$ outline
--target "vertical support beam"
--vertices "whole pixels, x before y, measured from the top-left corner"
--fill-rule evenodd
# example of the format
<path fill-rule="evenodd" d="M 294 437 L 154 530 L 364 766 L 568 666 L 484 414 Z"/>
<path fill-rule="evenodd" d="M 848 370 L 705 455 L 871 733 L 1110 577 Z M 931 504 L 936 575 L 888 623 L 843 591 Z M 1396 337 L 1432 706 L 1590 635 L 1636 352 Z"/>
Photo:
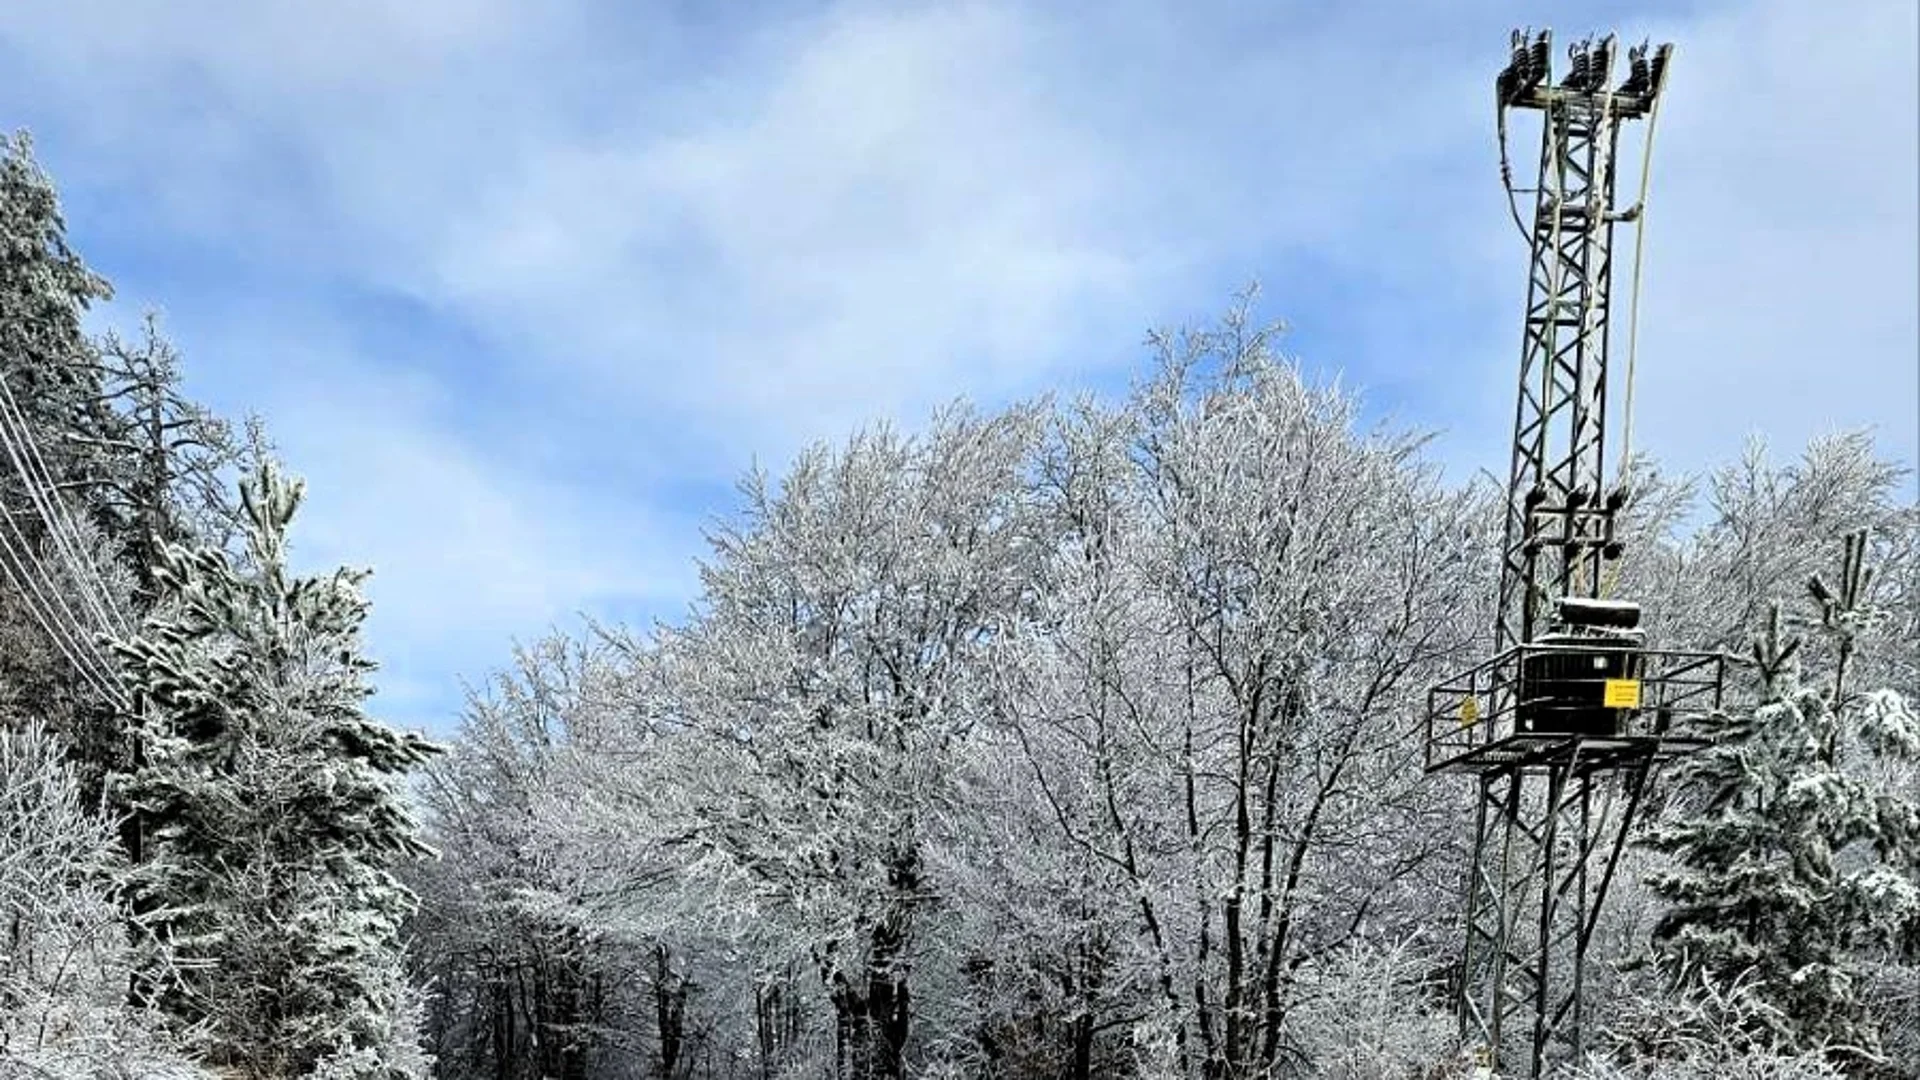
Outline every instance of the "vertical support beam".
<path fill-rule="evenodd" d="M 1478 778 L 1474 851 L 1468 874 L 1467 937 L 1461 972 L 1461 1035 L 1463 1043 L 1493 1048 L 1500 1045 L 1512 1007 L 1505 990 L 1514 930 L 1522 921 L 1514 903 L 1523 893 L 1533 854 L 1520 827 L 1525 776 L 1517 771 L 1488 772 Z"/>
<path fill-rule="evenodd" d="M 1465 935 L 1455 993 L 1461 1045 L 1468 1046 L 1493 1045 L 1489 1008 L 1484 996 L 1484 988 L 1492 984 L 1492 976 L 1482 971 L 1499 941 L 1497 929 L 1489 934 L 1486 922 L 1489 910 L 1501 902 L 1502 896 L 1484 880 L 1485 849 L 1491 835 L 1490 814 L 1492 774 L 1484 774 L 1476 779 L 1473 845 L 1466 871 L 1465 896 Z"/>
<path fill-rule="evenodd" d="M 1587 873 L 1592 861 L 1584 849 L 1577 863 L 1576 903 L 1573 915 L 1577 938 L 1571 973 L 1571 1031 L 1569 1037 L 1572 1060 L 1579 1060 L 1584 1048 L 1582 1023 L 1584 1008 L 1586 952 L 1591 940 L 1591 931 L 1598 908 L 1598 898 L 1589 906 L 1591 882 Z M 1581 834 L 1585 836 L 1599 835 L 1592 814 L 1593 792 L 1591 782 L 1581 785 L 1579 813 Z M 1624 839 L 1627 825 L 1632 819 L 1630 813 L 1623 821 L 1620 835 Z M 1609 857 L 1609 871 L 1617 861 L 1619 853 L 1615 851 Z"/>
<path fill-rule="evenodd" d="M 1567 782 L 1575 764 L 1571 760 L 1566 766 L 1557 763 L 1550 768 L 1547 777 L 1546 808 L 1538 856 L 1540 897 L 1536 948 L 1530 957 L 1532 963 L 1533 993 L 1530 1039 L 1532 1051 L 1528 1058 L 1528 1076 L 1542 1075 L 1553 984 L 1556 920 L 1562 896 L 1558 889 L 1561 862 L 1555 842 L 1562 839 L 1558 809 L 1564 804 Z M 1572 752 L 1577 760 L 1579 745 L 1575 742 Z"/>

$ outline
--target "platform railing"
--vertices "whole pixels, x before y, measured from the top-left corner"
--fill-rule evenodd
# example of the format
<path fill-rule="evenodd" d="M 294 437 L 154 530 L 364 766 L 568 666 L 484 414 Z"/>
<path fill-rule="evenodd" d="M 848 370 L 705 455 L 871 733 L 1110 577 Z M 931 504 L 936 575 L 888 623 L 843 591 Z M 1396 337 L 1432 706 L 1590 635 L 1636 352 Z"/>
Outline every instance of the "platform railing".
<path fill-rule="evenodd" d="M 1617 695 L 1619 726 L 1605 735 L 1521 730 L 1517 722 L 1520 706 L 1539 697 L 1525 675 L 1529 658 L 1550 654 L 1587 654 L 1590 645 L 1521 644 L 1437 684 L 1429 691 L 1425 735 L 1426 772 L 1479 772 L 1547 764 L 1580 742 L 1580 759 L 1597 769 L 1636 756 L 1670 757 L 1695 749 L 1706 741 L 1688 733 L 1685 719 L 1719 710 L 1723 703 L 1726 659 L 1721 653 L 1638 649 L 1638 679 L 1614 680 L 1599 693 Z"/>

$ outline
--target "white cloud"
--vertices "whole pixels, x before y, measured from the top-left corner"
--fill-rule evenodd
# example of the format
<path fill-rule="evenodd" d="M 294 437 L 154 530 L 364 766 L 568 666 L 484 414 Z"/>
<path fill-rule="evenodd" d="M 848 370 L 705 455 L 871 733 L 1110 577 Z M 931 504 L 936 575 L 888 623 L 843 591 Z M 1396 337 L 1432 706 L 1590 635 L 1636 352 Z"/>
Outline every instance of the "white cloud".
<path fill-rule="evenodd" d="M 962 388 L 990 394 L 1031 385 L 1061 356 L 1072 312 L 1133 296 L 1144 271 L 1126 236 L 1099 227 L 1110 206 L 1134 198 L 1122 162 L 1051 113 L 1028 84 L 1027 28 L 1008 13 L 971 8 L 833 17 L 763 73 L 744 72 L 735 107 L 711 124 L 609 147 L 557 148 L 479 190 L 434 258 L 429 293 L 543 353 L 557 332 L 603 380 L 724 422 L 758 424 L 771 440 L 840 428 L 879 412 L 913 411 Z"/>
<path fill-rule="evenodd" d="M 1642 331 L 1637 442 L 1696 466 L 1732 458 L 1747 431 L 1768 432 L 1777 447 L 1792 454 L 1814 434 L 1877 424 L 1883 447 L 1913 462 L 1920 418 L 1920 136 L 1920 8 L 1897 0 L 1846 0 L 1817 6 L 1782 2 L 1720 11 L 1673 33 L 1682 40 L 1657 144 Z"/>
<path fill-rule="evenodd" d="M 656 519 L 645 507 L 590 504 L 595 485 L 556 491 L 540 478 L 516 474 L 511 462 L 481 456 L 406 407 L 357 399 L 350 400 L 303 394 L 299 408 L 275 413 L 297 419 L 277 425 L 277 435 L 297 470 L 310 480 L 308 504 L 295 536 L 298 561 L 315 570 L 342 564 L 372 567 L 368 640 L 384 671 L 377 677 L 383 707 L 403 715 L 446 711 L 454 694 L 453 676 L 473 679 L 502 658 L 509 641 L 536 637 L 550 627 L 575 625 L 576 615 L 634 606 L 668 608 L 694 589 L 694 572 L 682 555 L 697 533 Z"/>
<path fill-rule="evenodd" d="M 376 359 L 319 327 L 303 325 L 297 312 L 247 313 L 203 345 L 226 354 L 271 359 L 253 368 L 248 384 L 222 390 L 271 416 L 271 434 L 292 471 L 307 482 L 307 501 L 295 525 L 292 557 L 301 572 L 325 572 L 338 565 L 372 568 L 368 641 L 381 666 L 379 707 L 397 720 L 420 725 L 443 725 L 458 702 L 458 678 L 476 679 L 501 658 L 509 641 L 536 637 L 552 626 L 573 626 L 577 615 L 636 609 L 674 610 L 694 589 L 697 575 L 686 553 L 698 540 L 698 522 L 664 508 L 639 504 L 625 485 L 594 475 L 557 475 L 530 467 L 517 448 L 478 445 L 455 423 L 471 407 L 453 389 L 404 370 L 380 368 Z"/>
<path fill-rule="evenodd" d="M 396 610 L 383 621 L 406 635 L 441 640 L 568 616 L 578 606 L 609 597 L 658 599 L 681 595 L 692 579 L 691 567 L 657 560 L 665 532 L 679 528 L 673 518 L 639 507 L 589 501 L 598 492 L 591 476 L 565 488 L 523 470 L 511 456 L 472 445 L 441 418 L 458 404 L 444 400 L 445 390 L 414 378 L 368 369 L 361 357 L 337 353 L 324 358 L 325 378 L 284 378 L 267 392 L 275 439 L 296 470 L 310 476 L 309 519 L 301 527 L 302 561 L 317 566 L 345 562 L 373 567 L 379 592 Z"/>
<path fill-rule="evenodd" d="M 1405 397 L 1375 402 L 1417 422 L 1449 424 L 1448 457 L 1504 471 L 1525 256 L 1504 216 L 1492 155 L 1491 83 L 1512 14 L 1495 3 L 1305 13 L 1252 6 L 1196 11 L 1135 2 L 1067 9 L 1015 4 L 854 5 L 750 25 L 501 0 L 249 6 L 69 1 L 0 12 L 0 58 L 26 62 L 0 105 L 68 147 L 55 174 L 160 250 L 214 252 L 285 290 L 271 319 L 152 274 L 132 295 L 174 306 L 196 382 L 265 411 L 313 488 L 306 551 L 378 566 L 376 630 L 396 681 L 497 662 L 505 640 L 598 597 L 689 591 L 695 530 L 662 504 L 674 474 L 729 478 L 753 455 L 776 465 L 796 443 L 887 413 L 909 420 L 958 392 L 989 400 L 1124 371 L 1145 324 L 1215 311 L 1250 276 L 1265 279 L 1267 308 L 1346 348 L 1310 356 Z M 1701 7 L 1650 28 L 1681 43 L 1657 157 L 1635 441 L 1688 468 L 1727 458 L 1752 426 L 1791 446 L 1830 424 L 1877 420 L 1900 452 L 1914 454 L 1914 10 L 1909 0 L 1762 1 Z M 337 285 L 407 295 L 488 348 L 490 395 L 459 386 L 460 356 L 368 355 L 348 306 L 313 297 Z M 602 454 L 619 485 L 524 454 L 539 427 L 573 461 Z M 519 428 L 513 447 L 483 440 Z"/>

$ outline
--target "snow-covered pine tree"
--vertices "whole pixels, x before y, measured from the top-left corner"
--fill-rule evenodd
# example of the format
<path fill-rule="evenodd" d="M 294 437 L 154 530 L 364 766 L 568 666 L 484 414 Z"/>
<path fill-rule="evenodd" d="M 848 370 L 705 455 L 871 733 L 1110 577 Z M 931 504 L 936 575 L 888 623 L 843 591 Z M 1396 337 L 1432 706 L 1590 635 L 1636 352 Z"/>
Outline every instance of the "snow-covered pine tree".
<path fill-rule="evenodd" d="M 363 711 L 373 662 L 363 655 L 357 633 L 369 606 L 358 588 L 366 573 L 342 569 L 323 577 L 293 577 L 287 567 L 285 538 L 304 489 L 266 461 L 241 487 L 246 549 L 239 565 L 215 548 L 167 547 L 156 577 L 164 599 L 134 639 L 115 643 L 146 724 L 147 764 L 128 780 L 127 795 L 151 822 L 149 862 L 135 870 L 134 887 L 145 896 L 180 979 L 164 1001 L 209 1060 L 257 1078 L 311 1075 L 404 1076 L 420 1066 L 401 969 L 400 925 L 414 899 L 389 871 L 402 858 L 426 854 L 398 786 L 402 776 L 437 750 L 422 738 L 389 728 Z"/>
<path fill-rule="evenodd" d="M 107 556 L 125 537 L 86 484 L 90 478 L 111 473 L 126 456 L 110 444 L 115 423 L 96 358 L 81 325 L 92 304 L 111 297 L 111 287 L 69 247 L 56 189 L 34 157 L 31 140 L 24 134 L 0 134 L 0 374 L 17 420 L 24 425 L 53 484 L 73 497 L 65 504 L 84 531 L 95 525 L 100 534 L 86 536 L 87 556 Z M 84 798 L 96 800 L 103 776 L 124 752 L 113 737 L 118 721 L 79 675 L 31 610 L 30 596 L 9 573 L 0 572 L 0 722 L 44 721 L 75 753 Z M 52 565 L 62 564 L 61 550 L 42 518 L 20 465 L 36 460 L 16 445 L 0 449 L 0 509 L 10 517 L 10 527 L 1 528 Z M 78 595 L 61 582 L 61 597 L 77 611 L 86 611 Z"/>
<path fill-rule="evenodd" d="M 92 303 L 111 298 L 111 286 L 69 247 L 55 186 L 34 158 L 31 141 L 24 132 L 10 136 L 0 132 L 0 378 L 5 378 L 27 426 L 48 445 L 39 448 L 54 479 L 63 483 L 107 470 L 101 459 L 116 452 L 97 438 L 111 422 L 98 362 L 81 326 Z M 13 498 L 21 482 L 8 472 L 0 491 Z M 96 438 L 51 438 L 55 433 Z"/>
<path fill-rule="evenodd" d="M 0 379 L 31 441 L 0 451 L 0 507 L 11 516 L 11 530 L 55 573 L 53 587 L 68 608 L 87 617 L 88 607 L 67 565 L 70 554 L 95 567 L 105 580 L 105 606 L 143 616 L 153 599 L 152 567 L 166 541 L 226 543 L 241 517 L 228 477 L 262 456 L 267 446 L 263 427 L 251 417 L 241 430 L 185 397 L 178 355 L 150 317 L 138 340 L 88 339 L 83 322 L 96 303 L 112 298 L 112 288 L 70 246 L 54 183 L 34 158 L 31 139 L 0 132 Z M 0 721 L 44 721 L 73 754 L 84 800 L 97 803 L 107 774 L 124 770 L 137 752 L 127 739 L 126 720 L 92 691 L 33 611 L 31 596 L 10 573 L 0 573 Z M 51 485 L 79 532 L 62 545 L 44 520 L 39 500 Z M 122 815 L 121 845 L 138 862 L 138 824 Z M 45 480 L 29 485 L 23 470 L 45 465 Z"/>
<path fill-rule="evenodd" d="M 1903 696 L 1891 690 L 1853 691 L 1846 680 L 1861 631 L 1879 614 L 1864 603 L 1871 574 L 1864 566 L 1866 535 L 1849 535 L 1837 591 L 1816 575 L 1808 584 L 1819 614 L 1813 626 L 1820 649 L 1802 650 L 1802 640 L 1784 638 L 1778 604 L 1752 654 L 1762 683 L 1758 707 L 1711 721 L 1712 745 L 1677 766 L 1678 791 L 1668 819 L 1650 830 L 1645 843 L 1673 857 L 1673 865 L 1650 876 L 1648 885 L 1671 905 L 1654 930 L 1654 958 L 1677 983 L 1750 981 L 1778 1030 L 1768 1033 L 1804 1047 L 1854 1048 L 1872 1055 L 1879 1039 L 1858 998 L 1857 950 L 1888 939 L 1920 918 L 1920 806 L 1880 779 L 1884 763 L 1920 759 L 1920 722 Z M 1812 674 L 1802 671 L 1803 652 L 1812 652 L 1821 670 Z"/>

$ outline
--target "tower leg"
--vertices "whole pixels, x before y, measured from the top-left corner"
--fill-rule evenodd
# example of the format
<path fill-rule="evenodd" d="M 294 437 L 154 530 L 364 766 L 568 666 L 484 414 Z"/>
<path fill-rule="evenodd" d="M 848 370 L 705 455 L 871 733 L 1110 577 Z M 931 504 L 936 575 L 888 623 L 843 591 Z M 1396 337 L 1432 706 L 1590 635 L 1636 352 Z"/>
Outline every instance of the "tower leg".
<path fill-rule="evenodd" d="M 1517 771 L 1483 773 L 1477 786 L 1474 849 L 1467 882 L 1467 938 L 1461 974 L 1459 1003 L 1461 1039 L 1465 1045 L 1483 1048 L 1496 1059 L 1503 1041 L 1513 1037 L 1514 1004 L 1509 988 L 1509 964 L 1514 958 L 1515 929 L 1522 924 L 1518 901 L 1523 896 L 1533 854 L 1521 822 L 1525 775 Z"/>
<path fill-rule="evenodd" d="M 1613 877 L 1646 786 L 1648 762 L 1596 764 L 1583 758 L 1577 742 L 1551 762 L 1483 774 L 1479 779 L 1474 848 L 1467 889 L 1467 937 L 1458 997 L 1462 1044 L 1485 1049 L 1491 1063 L 1508 1075 L 1538 1077 L 1555 1064 L 1576 1059 L 1583 1050 L 1585 965 L 1600 906 Z"/>

